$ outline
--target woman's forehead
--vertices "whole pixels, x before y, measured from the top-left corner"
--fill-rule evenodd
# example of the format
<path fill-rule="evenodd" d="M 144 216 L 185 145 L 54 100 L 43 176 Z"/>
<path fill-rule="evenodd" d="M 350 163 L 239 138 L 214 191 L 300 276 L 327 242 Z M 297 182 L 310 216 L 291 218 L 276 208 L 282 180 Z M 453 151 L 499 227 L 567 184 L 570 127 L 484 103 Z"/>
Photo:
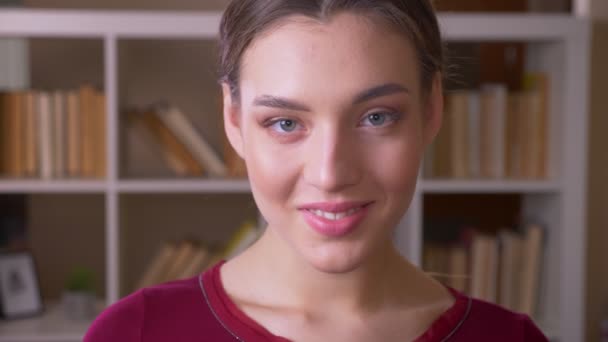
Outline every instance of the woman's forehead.
<path fill-rule="evenodd" d="M 326 23 L 303 17 L 283 23 L 257 38 L 244 55 L 241 68 L 241 89 L 244 96 L 247 91 L 267 91 L 283 93 L 287 95 L 298 94 L 311 88 L 322 95 L 335 93 L 337 84 L 341 90 L 355 92 L 368 87 L 388 83 L 398 83 L 416 93 L 418 86 L 418 64 L 414 50 L 407 38 L 396 32 L 391 32 L 369 20 L 362 20 L 359 15 L 343 14 Z"/>

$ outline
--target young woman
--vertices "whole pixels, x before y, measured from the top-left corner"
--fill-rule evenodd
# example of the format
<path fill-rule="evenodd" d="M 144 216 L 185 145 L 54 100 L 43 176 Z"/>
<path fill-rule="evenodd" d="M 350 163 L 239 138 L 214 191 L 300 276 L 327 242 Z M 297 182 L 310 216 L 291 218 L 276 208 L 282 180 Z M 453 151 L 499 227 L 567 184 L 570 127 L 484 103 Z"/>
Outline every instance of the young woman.
<path fill-rule="evenodd" d="M 395 227 L 410 205 L 424 149 L 435 137 L 442 123 L 442 44 L 435 14 L 429 0 L 233 0 L 224 15 L 220 29 L 221 81 L 224 97 L 224 120 L 228 139 L 246 163 L 254 198 L 268 225 L 262 237 L 249 249 L 228 262 L 221 262 L 199 276 L 140 290 L 109 307 L 94 323 L 85 338 L 85 342 L 112 341 L 446 341 L 548 341 L 527 317 L 469 297 L 442 285 L 401 257 L 391 241 Z"/>

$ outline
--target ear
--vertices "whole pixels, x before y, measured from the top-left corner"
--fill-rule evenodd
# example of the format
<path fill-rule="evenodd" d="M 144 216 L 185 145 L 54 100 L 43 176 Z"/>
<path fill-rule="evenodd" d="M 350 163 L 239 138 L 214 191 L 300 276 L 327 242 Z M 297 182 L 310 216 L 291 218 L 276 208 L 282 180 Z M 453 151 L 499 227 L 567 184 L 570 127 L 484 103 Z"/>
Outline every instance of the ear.
<path fill-rule="evenodd" d="M 244 159 L 243 146 L 243 141 L 241 129 L 241 120 L 238 105 L 232 96 L 230 86 L 224 82 L 222 83 L 223 101 L 223 117 L 225 133 L 232 147 L 240 157 Z"/>
<path fill-rule="evenodd" d="M 434 77 L 431 89 L 425 111 L 425 116 L 423 124 L 424 126 L 424 142 L 425 146 L 430 145 L 436 137 L 442 125 L 443 118 L 444 104 L 443 86 L 441 73 L 437 72 Z"/>

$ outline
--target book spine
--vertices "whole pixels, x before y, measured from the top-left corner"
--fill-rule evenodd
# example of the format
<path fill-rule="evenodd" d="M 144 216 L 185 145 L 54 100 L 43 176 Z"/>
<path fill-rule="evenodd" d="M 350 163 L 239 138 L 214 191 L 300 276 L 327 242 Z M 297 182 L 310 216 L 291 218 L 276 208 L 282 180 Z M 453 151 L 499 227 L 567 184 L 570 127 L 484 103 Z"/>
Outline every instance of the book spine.
<path fill-rule="evenodd" d="M 38 173 L 39 144 L 38 144 L 40 128 L 38 118 L 36 105 L 38 94 L 32 90 L 28 90 L 25 94 L 24 101 L 24 115 L 25 123 L 24 121 L 25 135 L 25 157 L 23 175 L 27 177 L 35 177 Z"/>
<path fill-rule="evenodd" d="M 468 131 L 469 119 L 469 91 L 455 91 L 450 96 L 450 112 L 452 117 L 450 149 L 451 159 L 451 171 L 450 173 L 453 178 L 469 178 L 468 168 L 470 164 L 469 159 L 468 143 L 469 135 Z"/>
<path fill-rule="evenodd" d="M 174 134 L 180 138 L 200 164 L 204 165 L 205 169 L 213 176 L 226 176 L 226 168 L 221 159 L 218 157 L 213 149 L 195 129 L 182 112 L 173 106 L 168 108 L 159 110 L 158 114 L 161 119 L 171 130 Z"/>
<path fill-rule="evenodd" d="M 144 273 L 138 282 L 137 281 L 136 289 L 138 289 L 157 284 L 161 282 L 169 264 L 170 264 L 173 257 L 176 251 L 176 246 L 171 243 L 165 243 L 159 250 L 152 260 L 149 264 Z"/>
<path fill-rule="evenodd" d="M 67 148 L 67 169 L 69 177 L 80 177 L 81 173 L 81 135 L 80 133 L 81 129 L 79 109 L 80 107 L 78 94 L 74 91 L 69 91 L 67 94 Z"/>
<path fill-rule="evenodd" d="M 65 138 L 66 132 L 65 127 L 66 119 L 65 110 L 66 112 L 65 93 L 56 90 L 53 94 L 53 135 L 54 157 L 54 168 L 53 173 L 55 178 L 63 178 L 65 175 L 65 152 L 66 144 Z"/>
<path fill-rule="evenodd" d="M 468 141 L 469 161 L 469 173 L 470 177 L 476 179 L 480 178 L 481 173 L 480 170 L 480 138 L 481 134 L 480 129 L 480 96 L 478 91 L 472 91 L 469 93 L 468 104 L 468 114 L 469 112 L 468 123 L 469 127 L 468 131 L 469 137 Z"/>
<path fill-rule="evenodd" d="M 543 230 L 539 225 L 531 224 L 526 229 L 523 247 L 523 260 L 524 260 L 520 282 L 521 293 L 519 311 L 532 316 L 535 314 L 538 297 L 538 293 L 541 265 Z"/>
<path fill-rule="evenodd" d="M 481 118 L 480 122 L 482 131 L 481 154 L 482 174 L 483 178 L 503 179 L 505 174 L 505 139 L 506 123 L 507 89 L 505 84 L 484 84 L 481 89 L 482 96 L 481 109 Z"/>
<path fill-rule="evenodd" d="M 53 175 L 53 157 L 52 155 L 53 151 L 52 130 L 51 103 L 51 99 L 49 94 L 45 92 L 40 92 L 37 97 L 37 110 L 39 122 L 39 140 L 38 138 L 40 155 L 40 177 L 44 180 L 50 180 Z"/>
<path fill-rule="evenodd" d="M 95 133 L 94 148 L 94 174 L 97 179 L 104 179 L 106 176 L 106 171 L 107 167 L 106 160 L 107 160 L 106 155 L 107 134 L 106 119 L 107 114 L 106 105 L 106 96 L 102 93 L 97 92 L 93 95 L 95 119 L 95 126 L 92 128 Z"/>
<path fill-rule="evenodd" d="M 95 128 L 93 127 L 95 123 L 94 102 L 95 91 L 91 85 L 84 85 L 79 88 L 79 104 L 80 126 L 80 139 L 82 146 L 80 152 L 81 171 L 84 178 L 93 178 L 95 173 L 94 152 L 95 154 L 94 142 L 95 138 L 94 133 Z"/>

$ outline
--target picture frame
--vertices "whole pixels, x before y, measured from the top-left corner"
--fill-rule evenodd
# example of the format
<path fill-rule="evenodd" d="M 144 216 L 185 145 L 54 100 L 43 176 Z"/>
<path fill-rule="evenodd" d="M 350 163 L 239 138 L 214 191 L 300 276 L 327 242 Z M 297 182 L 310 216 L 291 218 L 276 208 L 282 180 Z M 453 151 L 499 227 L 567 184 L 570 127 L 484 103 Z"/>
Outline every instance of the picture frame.
<path fill-rule="evenodd" d="M 10 320 L 15 319 L 26 318 L 40 315 L 44 309 L 41 294 L 37 270 L 33 256 L 30 252 L 24 251 L 18 252 L 0 252 L 0 316 L 4 319 Z"/>

